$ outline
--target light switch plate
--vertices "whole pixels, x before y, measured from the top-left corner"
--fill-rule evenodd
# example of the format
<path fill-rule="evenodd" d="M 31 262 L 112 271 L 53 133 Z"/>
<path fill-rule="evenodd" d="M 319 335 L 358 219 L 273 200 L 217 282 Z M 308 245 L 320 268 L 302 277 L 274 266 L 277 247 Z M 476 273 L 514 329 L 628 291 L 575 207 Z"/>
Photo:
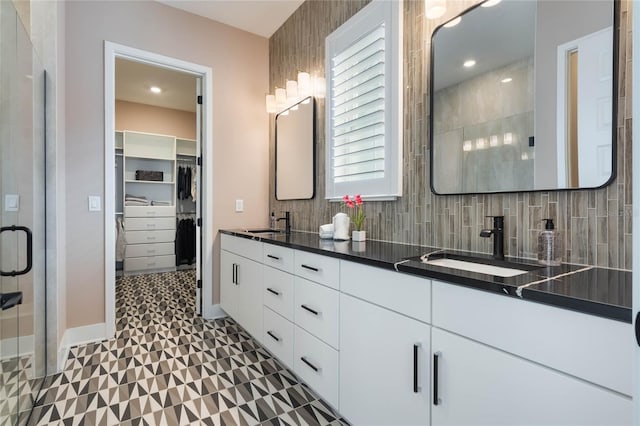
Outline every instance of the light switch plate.
<path fill-rule="evenodd" d="M 237 199 L 235 202 L 235 211 L 238 212 L 243 212 L 244 210 L 244 201 L 241 199 Z"/>
<path fill-rule="evenodd" d="M 88 199 L 89 206 L 89 211 L 101 211 L 101 197 L 99 196 L 89 196 Z"/>
<path fill-rule="evenodd" d="M 5 207 L 5 211 L 19 211 L 19 195 L 17 194 L 5 194 L 5 201 L 4 205 Z"/>

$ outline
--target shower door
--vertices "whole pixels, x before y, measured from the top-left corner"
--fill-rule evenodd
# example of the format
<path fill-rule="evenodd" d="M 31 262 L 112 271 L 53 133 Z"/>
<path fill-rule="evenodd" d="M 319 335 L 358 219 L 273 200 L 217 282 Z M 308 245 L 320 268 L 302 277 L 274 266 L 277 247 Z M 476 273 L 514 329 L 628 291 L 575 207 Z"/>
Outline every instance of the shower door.
<path fill-rule="evenodd" d="M 45 342 L 45 300 L 44 233 L 45 229 L 44 154 L 44 71 L 35 55 L 28 35 L 10 1 L 0 1 L 0 382 L 0 425 L 25 424 L 29 415 L 46 371 Z"/>

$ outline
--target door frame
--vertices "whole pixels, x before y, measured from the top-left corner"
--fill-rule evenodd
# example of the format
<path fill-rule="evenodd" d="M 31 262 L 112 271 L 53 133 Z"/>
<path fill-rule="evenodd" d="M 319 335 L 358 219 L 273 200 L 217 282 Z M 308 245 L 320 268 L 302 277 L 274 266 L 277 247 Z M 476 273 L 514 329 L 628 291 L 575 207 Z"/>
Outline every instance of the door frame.
<path fill-rule="evenodd" d="M 115 59 L 122 58 L 129 60 L 167 68 L 201 77 L 203 98 L 201 114 L 201 155 L 202 159 L 201 174 L 201 211 L 202 225 L 200 229 L 202 241 L 201 272 L 202 286 L 201 293 L 203 318 L 214 318 L 216 310 L 213 304 L 213 250 L 214 246 L 213 219 L 213 177 L 213 114 L 213 70 L 209 67 L 119 44 L 105 41 L 104 48 L 104 63 L 105 81 L 104 85 L 105 113 L 105 163 L 104 210 L 105 214 L 104 231 L 105 312 L 105 327 L 107 338 L 113 337 L 116 329 L 115 318 L 115 224 L 109 218 L 115 217 Z"/>

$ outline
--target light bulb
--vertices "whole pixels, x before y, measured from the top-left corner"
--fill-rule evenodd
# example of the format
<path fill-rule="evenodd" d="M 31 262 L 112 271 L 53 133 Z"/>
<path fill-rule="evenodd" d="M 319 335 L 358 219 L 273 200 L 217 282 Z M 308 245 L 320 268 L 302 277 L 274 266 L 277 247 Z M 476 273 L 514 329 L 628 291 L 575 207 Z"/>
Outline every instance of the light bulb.
<path fill-rule="evenodd" d="M 287 101 L 286 92 L 284 88 L 276 88 L 275 93 L 275 100 L 278 108 L 285 106 Z"/>
<path fill-rule="evenodd" d="M 429 19 L 435 19 L 439 18 L 445 14 L 446 10 L 446 0 L 425 0 L 425 16 Z"/>
<path fill-rule="evenodd" d="M 296 100 L 298 97 L 298 85 L 297 81 L 293 80 L 287 80 L 286 83 L 286 97 L 288 102 L 292 102 Z"/>
<path fill-rule="evenodd" d="M 324 98 L 326 94 L 326 82 L 324 77 L 316 77 L 314 80 L 314 93 L 315 97 L 320 98 Z"/>
<path fill-rule="evenodd" d="M 305 72 L 299 72 L 297 77 L 298 89 L 298 95 L 301 97 L 306 97 L 311 95 L 311 86 L 310 77 L 309 73 Z"/>
<path fill-rule="evenodd" d="M 275 96 L 271 94 L 267 94 L 266 97 L 266 109 L 268 113 L 275 113 L 277 109 Z"/>

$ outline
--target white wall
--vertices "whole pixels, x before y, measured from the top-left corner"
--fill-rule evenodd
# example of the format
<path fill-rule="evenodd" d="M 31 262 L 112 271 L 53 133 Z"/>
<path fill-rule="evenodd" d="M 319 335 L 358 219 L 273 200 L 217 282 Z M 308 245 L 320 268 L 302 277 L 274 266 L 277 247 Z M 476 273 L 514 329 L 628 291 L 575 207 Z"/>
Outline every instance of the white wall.
<path fill-rule="evenodd" d="M 66 142 L 67 220 L 67 328 L 77 327 L 104 322 L 104 243 L 102 233 L 105 218 L 103 212 L 87 212 L 87 195 L 97 194 L 104 196 L 104 149 L 103 46 L 105 40 L 207 66 L 213 69 L 213 157 L 214 182 L 204 182 L 212 188 L 214 200 L 214 233 L 220 228 L 266 224 L 268 209 L 268 116 L 264 108 L 264 95 L 268 90 L 268 40 L 252 34 L 151 1 L 132 1 L 112 2 L 93 1 L 89 2 L 66 2 L 66 120 L 67 138 Z M 219 250 L 214 250 L 214 303 L 217 299 L 219 282 L 216 265 Z M 245 213 L 234 213 L 235 198 L 245 199 Z"/>

